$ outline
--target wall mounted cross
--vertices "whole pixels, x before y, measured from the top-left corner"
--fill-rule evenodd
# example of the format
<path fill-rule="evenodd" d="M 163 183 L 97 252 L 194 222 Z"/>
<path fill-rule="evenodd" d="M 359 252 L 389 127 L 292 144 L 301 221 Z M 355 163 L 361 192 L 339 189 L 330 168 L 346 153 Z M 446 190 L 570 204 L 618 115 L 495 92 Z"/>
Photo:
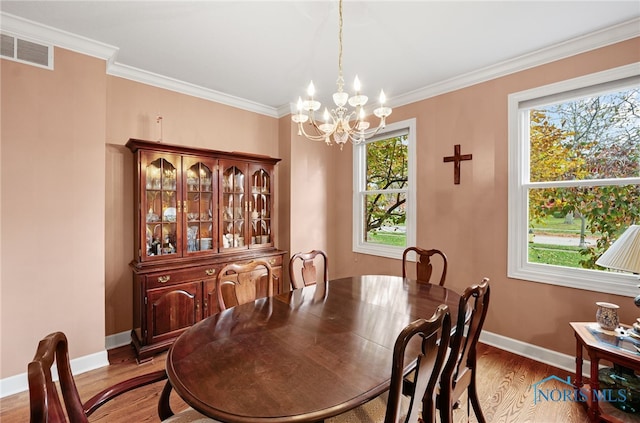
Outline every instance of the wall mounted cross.
<path fill-rule="evenodd" d="M 461 155 L 460 152 L 461 149 L 459 144 L 454 145 L 454 146 L 454 156 L 443 157 L 443 162 L 454 162 L 454 184 L 460 184 L 460 162 L 467 160 L 472 160 L 472 155 L 470 154 Z"/>

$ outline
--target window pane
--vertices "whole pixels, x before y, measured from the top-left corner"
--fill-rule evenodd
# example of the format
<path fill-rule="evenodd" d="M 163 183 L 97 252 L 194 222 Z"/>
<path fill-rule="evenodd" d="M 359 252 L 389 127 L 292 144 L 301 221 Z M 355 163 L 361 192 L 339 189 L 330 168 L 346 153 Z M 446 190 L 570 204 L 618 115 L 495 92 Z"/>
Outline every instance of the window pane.
<path fill-rule="evenodd" d="M 367 163 L 366 174 L 366 190 L 406 189 L 408 178 L 408 146 L 407 135 L 403 135 L 370 143 L 366 146 Z"/>
<path fill-rule="evenodd" d="M 379 244 L 394 246 L 406 246 L 406 193 L 398 193 L 396 194 L 368 194 L 364 196 L 365 204 L 365 229 L 363 232 L 366 236 L 365 242 Z"/>
<path fill-rule="evenodd" d="M 530 180 L 534 182 L 572 180 L 634 177 L 640 176 L 640 87 L 628 90 L 613 92 L 598 96 L 591 96 L 529 110 L 530 150 Z"/>
<path fill-rule="evenodd" d="M 611 243 L 631 224 L 640 220 L 640 185 L 622 185 L 618 186 L 551 188 L 529 190 L 529 262 L 540 263 L 579 268 L 597 268 L 595 262 Z"/>

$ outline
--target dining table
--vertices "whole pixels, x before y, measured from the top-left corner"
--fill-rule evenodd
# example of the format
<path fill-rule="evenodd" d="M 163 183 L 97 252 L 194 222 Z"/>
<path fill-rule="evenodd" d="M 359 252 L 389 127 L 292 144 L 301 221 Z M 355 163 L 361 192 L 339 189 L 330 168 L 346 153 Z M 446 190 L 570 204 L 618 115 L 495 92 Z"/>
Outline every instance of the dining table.
<path fill-rule="evenodd" d="M 169 350 L 166 360 L 166 369 L 171 386 L 185 402 L 204 415 L 224 422 L 253 423 L 317 422 L 343 413 L 363 404 L 388 390 L 391 376 L 393 349 L 396 338 L 405 326 L 420 318 L 429 319 L 440 304 L 448 304 L 452 320 L 456 321 L 460 295 L 448 288 L 397 276 L 381 275 L 363 275 L 340 278 L 290 291 L 233 307 L 201 320 L 179 336 Z M 416 357 L 420 348 L 419 341 L 408 346 L 406 353 Z M 405 371 L 409 371 L 416 362 L 409 362 Z"/>

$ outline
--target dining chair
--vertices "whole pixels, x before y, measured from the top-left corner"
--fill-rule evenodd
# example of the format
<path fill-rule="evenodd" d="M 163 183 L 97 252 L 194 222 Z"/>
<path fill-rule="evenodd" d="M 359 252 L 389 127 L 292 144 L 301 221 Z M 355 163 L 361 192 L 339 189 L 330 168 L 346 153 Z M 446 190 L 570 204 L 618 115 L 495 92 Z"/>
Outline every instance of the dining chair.
<path fill-rule="evenodd" d="M 254 301 L 258 298 L 267 296 L 269 297 L 273 296 L 273 274 L 271 266 L 265 261 L 261 260 L 256 260 L 243 264 L 232 263 L 224 267 L 218 275 L 217 284 L 217 294 L 219 307 L 222 310 L 238 305 Z"/>
<path fill-rule="evenodd" d="M 160 370 L 125 380 L 103 390 L 93 396 L 83 404 L 80 398 L 70 366 L 68 345 L 68 341 L 65 334 L 61 332 L 53 332 L 39 342 L 34 358 L 28 365 L 28 378 L 30 405 L 30 423 L 56 422 L 87 423 L 88 417 L 106 403 L 123 394 L 132 390 L 167 379 L 166 370 Z M 212 421 L 203 416 L 192 409 L 176 414 L 172 423 L 192 421 Z M 53 376 L 52 369 L 56 365 L 60 389 L 63 401 L 61 401 Z M 167 401 L 164 412 L 170 415 L 174 414 Z M 163 418 L 158 406 L 159 416 Z"/>
<path fill-rule="evenodd" d="M 433 272 L 432 257 L 436 255 L 440 256 L 442 260 L 442 270 L 439 282 L 439 286 L 444 286 L 447 270 L 447 257 L 442 251 L 435 249 L 425 249 L 413 246 L 405 249 L 403 253 L 402 274 L 403 277 L 407 277 L 408 274 L 407 269 L 408 264 L 407 255 L 411 252 L 415 252 L 417 256 L 416 267 L 416 280 L 421 281 L 430 282 Z"/>
<path fill-rule="evenodd" d="M 476 349 L 479 338 L 487 313 L 490 295 L 489 279 L 485 277 L 480 284 L 474 284 L 465 290 L 459 302 L 459 311 L 454 335 L 451 339 L 448 359 L 444 366 L 440 381 L 438 394 L 436 398 L 436 406 L 440 412 L 440 419 L 442 423 L 448 423 L 453 422 L 453 409 L 456 408 L 461 395 L 466 391 L 468 400 L 467 413 L 470 414 L 469 402 L 472 407 L 479 423 L 485 423 L 486 421 L 481 409 L 477 391 L 477 362 Z"/>
<path fill-rule="evenodd" d="M 291 286 L 292 290 L 315 284 L 318 282 L 317 275 L 318 265 L 321 265 L 323 270 L 323 278 L 322 282 L 326 284 L 329 280 L 328 273 L 328 259 L 326 253 L 321 250 L 313 250 L 306 253 L 300 252 L 293 255 L 290 260 L 289 265 L 289 271 Z M 299 261 L 302 265 L 299 269 L 298 265 Z"/>
<path fill-rule="evenodd" d="M 325 423 L 357 423 L 370 422 L 399 423 L 416 423 L 420 420 L 425 423 L 434 423 L 436 419 L 435 399 L 434 395 L 445 359 L 451 331 L 451 322 L 448 306 L 443 304 L 439 306 L 430 319 L 419 319 L 406 326 L 400 333 L 395 342 L 392 359 L 392 367 L 389 391 L 358 407 L 348 412 L 326 420 Z M 416 359 L 415 368 L 415 388 L 409 398 L 403 396 L 403 380 L 407 363 Z M 406 347 L 416 337 L 421 338 L 421 350 L 416 356 L 405 356 Z"/>

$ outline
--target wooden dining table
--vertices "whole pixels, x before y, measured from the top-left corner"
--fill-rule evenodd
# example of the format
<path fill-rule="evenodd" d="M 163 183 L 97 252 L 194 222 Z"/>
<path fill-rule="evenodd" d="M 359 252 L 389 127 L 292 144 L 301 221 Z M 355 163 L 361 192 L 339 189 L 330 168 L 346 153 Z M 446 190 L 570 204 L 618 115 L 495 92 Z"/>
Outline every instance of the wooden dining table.
<path fill-rule="evenodd" d="M 202 320 L 180 335 L 168 352 L 166 365 L 169 381 L 173 388 L 184 401 L 204 415 L 226 422 L 316 422 L 343 413 L 368 401 L 388 390 L 391 374 L 393 346 L 397 336 L 406 325 L 419 318 L 430 318 L 439 304 L 448 304 L 453 322 L 457 317 L 460 295 L 444 287 L 395 276 L 365 275 L 330 280 L 326 285 L 313 285 L 231 308 Z M 416 355 L 419 348 L 418 343 L 409 346 L 407 353 Z"/>

